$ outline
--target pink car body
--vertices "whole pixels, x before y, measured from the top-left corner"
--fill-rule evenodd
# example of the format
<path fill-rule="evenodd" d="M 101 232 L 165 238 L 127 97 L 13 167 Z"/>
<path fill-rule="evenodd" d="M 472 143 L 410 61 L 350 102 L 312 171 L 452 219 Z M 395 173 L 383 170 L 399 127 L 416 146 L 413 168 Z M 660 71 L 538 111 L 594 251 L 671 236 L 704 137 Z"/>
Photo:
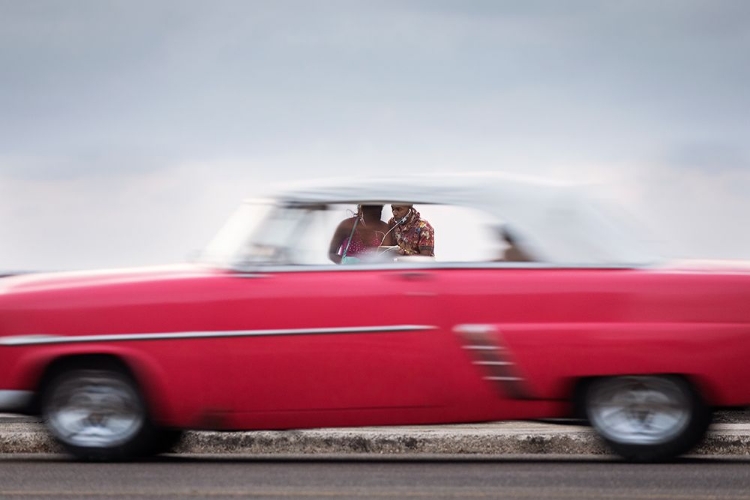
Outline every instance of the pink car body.
<path fill-rule="evenodd" d="M 39 414 L 52 421 L 51 432 L 70 452 L 83 458 L 109 459 L 130 458 L 164 451 L 171 440 L 159 440 L 165 433 L 190 429 L 237 430 L 309 428 L 313 427 L 449 423 L 586 416 L 616 452 L 632 460 L 662 460 L 689 450 L 706 431 L 712 408 L 750 405 L 750 273 L 739 265 L 696 268 L 677 263 L 638 265 L 579 265 L 555 262 L 379 262 L 357 266 L 314 265 L 256 260 L 246 264 L 214 265 L 202 263 L 118 271 L 20 275 L 0 279 L 0 410 Z M 106 441 L 111 429 L 101 422 L 114 411 L 106 405 L 107 383 L 89 383 L 87 393 L 65 393 L 64 374 L 118 372 L 142 404 L 142 415 L 135 417 L 136 434 Z M 277 206 L 293 207 L 350 201 L 324 188 L 275 198 Z M 409 196 L 388 185 L 357 195 L 357 185 L 340 188 L 353 201 L 423 201 L 427 194 Z M 80 432 L 96 439 L 66 440 L 59 429 L 75 417 L 73 398 L 89 412 Z M 145 436 L 139 427 L 145 422 L 150 430 Z"/>

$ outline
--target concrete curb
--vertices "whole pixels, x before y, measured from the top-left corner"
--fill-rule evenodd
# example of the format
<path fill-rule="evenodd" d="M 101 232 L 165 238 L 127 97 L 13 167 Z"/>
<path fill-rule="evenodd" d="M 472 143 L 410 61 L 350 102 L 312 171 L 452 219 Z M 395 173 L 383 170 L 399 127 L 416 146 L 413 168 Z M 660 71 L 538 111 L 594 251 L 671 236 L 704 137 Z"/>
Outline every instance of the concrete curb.
<path fill-rule="evenodd" d="M 335 430 L 331 431 L 256 432 L 226 434 L 209 432 L 198 433 L 194 432 L 186 435 L 176 451 L 182 453 L 301 454 L 368 454 L 389 455 L 412 454 L 485 454 L 492 455 L 515 454 L 607 454 L 607 450 L 594 435 L 570 434 L 545 435 L 467 434 L 417 435 L 395 431 L 391 433 Z"/>
<path fill-rule="evenodd" d="M 427 427 L 417 426 L 382 428 L 324 429 L 282 431 L 224 432 L 191 431 L 187 433 L 174 451 L 178 454 L 242 454 L 265 455 L 321 454 L 367 454 L 390 455 L 422 454 L 531 455 L 555 454 L 576 455 L 608 455 L 608 450 L 594 433 L 588 427 L 543 424 L 527 422 L 506 422 L 486 424 Z M 60 448 L 46 433 L 40 424 L 28 423 L 0 424 L 0 453 L 60 453 Z M 714 426 L 705 440 L 693 453 L 699 455 L 719 455 L 750 456 L 750 424 L 719 424 Z"/>

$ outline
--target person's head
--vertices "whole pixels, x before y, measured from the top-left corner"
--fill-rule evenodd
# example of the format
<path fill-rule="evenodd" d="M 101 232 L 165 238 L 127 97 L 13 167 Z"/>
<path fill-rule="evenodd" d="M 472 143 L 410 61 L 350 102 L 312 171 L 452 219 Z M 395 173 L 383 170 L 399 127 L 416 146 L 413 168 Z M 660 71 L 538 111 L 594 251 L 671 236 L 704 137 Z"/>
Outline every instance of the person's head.
<path fill-rule="evenodd" d="M 383 205 L 369 205 L 363 204 L 358 206 L 358 211 L 360 216 L 368 220 L 380 220 L 382 216 Z"/>
<path fill-rule="evenodd" d="M 413 204 L 392 204 L 391 206 L 393 215 L 395 219 L 400 220 L 408 216 L 411 212 L 413 208 Z"/>

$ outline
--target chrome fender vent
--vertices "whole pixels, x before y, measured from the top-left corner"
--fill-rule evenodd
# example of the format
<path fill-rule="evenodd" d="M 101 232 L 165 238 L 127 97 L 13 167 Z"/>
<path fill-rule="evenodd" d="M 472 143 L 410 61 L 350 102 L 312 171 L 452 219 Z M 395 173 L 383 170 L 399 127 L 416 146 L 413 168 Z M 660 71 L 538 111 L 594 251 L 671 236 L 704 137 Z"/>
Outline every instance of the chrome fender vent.
<path fill-rule="evenodd" d="M 491 325 L 477 324 L 464 324 L 454 327 L 454 331 L 461 340 L 463 349 L 469 352 L 473 364 L 479 368 L 483 374 L 483 379 L 489 382 L 504 396 L 508 396 L 515 399 L 529 399 L 531 396 L 509 350 L 502 342 L 502 337 L 497 328 Z"/>

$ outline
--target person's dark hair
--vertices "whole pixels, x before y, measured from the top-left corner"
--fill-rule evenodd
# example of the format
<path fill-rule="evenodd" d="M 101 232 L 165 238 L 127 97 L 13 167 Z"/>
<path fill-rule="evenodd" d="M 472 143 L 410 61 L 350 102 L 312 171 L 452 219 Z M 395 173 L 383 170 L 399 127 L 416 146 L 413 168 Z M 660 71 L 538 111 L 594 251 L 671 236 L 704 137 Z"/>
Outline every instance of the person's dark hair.
<path fill-rule="evenodd" d="M 383 217 L 382 216 L 383 205 L 368 205 L 362 204 L 364 205 L 360 205 L 360 209 L 363 214 L 366 213 L 370 214 L 379 218 Z"/>

